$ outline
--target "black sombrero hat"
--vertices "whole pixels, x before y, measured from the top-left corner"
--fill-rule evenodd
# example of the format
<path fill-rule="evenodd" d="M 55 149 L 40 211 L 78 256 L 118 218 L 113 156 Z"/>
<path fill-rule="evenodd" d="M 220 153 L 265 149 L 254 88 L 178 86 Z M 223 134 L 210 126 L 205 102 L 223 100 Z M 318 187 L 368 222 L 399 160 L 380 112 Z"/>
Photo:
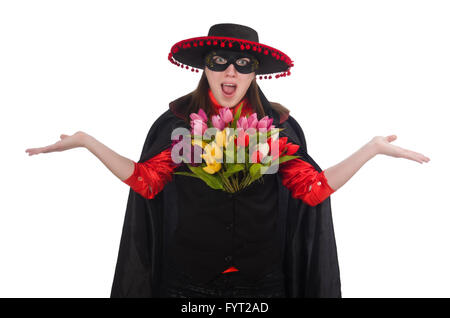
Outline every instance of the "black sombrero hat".
<path fill-rule="evenodd" d="M 170 51 L 168 58 L 171 63 L 194 72 L 198 72 L 204 68 L 204 58 L 205 54 L 214 49 L 222 49 L 236 51 L 242 51 L 253 55 L 259 62 L 259 67 L 256 72 L 260 79 L 271 79 L 272 75 L 276 78 L 290 76 L 290 68 L 294 66 L 293 61 L 284 53 L 274 48 L 260 43 L 257 32 L 253 29 L 243 25 L 228 23 L 212 25 L 207 36 L 192 38 L 180 41 L 173 45 Z"/>

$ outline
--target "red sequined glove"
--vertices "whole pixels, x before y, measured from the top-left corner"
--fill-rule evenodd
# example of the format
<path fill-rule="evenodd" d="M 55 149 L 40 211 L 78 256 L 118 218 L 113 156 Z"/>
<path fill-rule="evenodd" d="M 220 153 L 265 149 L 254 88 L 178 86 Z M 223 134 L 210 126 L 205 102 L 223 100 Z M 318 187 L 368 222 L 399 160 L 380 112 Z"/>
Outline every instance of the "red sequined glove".
<path fill-rule="evenodd" d="M 163 188 L 165 184 L 172 180 L 172 172 L 178 166 L 172 161 L 171 154 L 171 148 L 168 148 L 157 155 L 142 163 L 134 162 L 135 166 L 133 174 L 123 182 L 130 186 L 133 190 L 148 199 L 153 199 L 157 193 L 159 193 Z"/>
<path fill-rule="evenodd" d="M 297 158 L 281 163 L 279 171 L 282 179 L 282 184 L 290 190 L 293 198 L 300 199 L 309 205 L 314 206 L 320 203 L 336 191 L 329 186 L 323 171 L 319 173 L 311 164 Z"/>

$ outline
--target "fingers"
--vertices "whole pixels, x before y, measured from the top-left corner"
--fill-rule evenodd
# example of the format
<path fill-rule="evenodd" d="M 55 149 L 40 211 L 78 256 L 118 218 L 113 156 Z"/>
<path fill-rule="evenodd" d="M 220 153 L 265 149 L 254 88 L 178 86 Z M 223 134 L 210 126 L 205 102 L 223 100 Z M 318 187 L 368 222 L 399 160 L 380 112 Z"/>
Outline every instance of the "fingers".
<path fill-rule="evenodd" d="M 421 163 L 430 161 L 430 158 L 420 153 L 416 152 L 406 149 L 396 146 L 392 145 L 398 149 L 398 153 L 399 153 L 401 157 L 415 161 Z M 397 135 L 389 135 L 384 138 L 388 143 L 392 142 L 397 139 Z"/>
<path fill-rule="evenodd" d="M 415 157 L 419 160 L 420 163 L 427 162 L 431 161 L 430 160 L 430 158 L 429 158 L 424 155 L 419 153 L 415 153 Z"/>
<path fill-rule="evenodd" d="M 390 135 L 384 138 L 389 142 L 391 142 L 397 139 L 397 136 L 395 135 Z"/>
<path fill-rule="evenodd" d="M 26 149 L 26 153 L 27 152 L 29 156 L 34 155 L 41 153 L 43 148 L 29 148 L 31 149 Z"/>
<path fill-rule="evenodd" d="M 429 162 L 430 160 L 430 158 L 429 158 L 424 155 L 420 153 L 415 152 L 410 150 L 406 150 L 406 154 L 405 158 L 416 161 L 422 164 L 424 162 Z"/>
<path fill-rule="evenodd" d="M 65 134 L 61 134 L 60 137 L 61 140 L 54 143 L 54 144 L 43 147 L 35 148 L 29 148 L 25 150 L 26 154 L 27 152 L 29 156 L 38 154 L 42 153 L 46 153 L 56 151 L 58 151 L 61 144 L 62 144 L 61 141 L 70 136 Z"/>
<path fill-rule="evenodd" d="M 55 148 L 56 142 L 55 144 L 43 147 L 33 148 L 26 149 L 25 152 L 27 152 L 29 156 L 34 155 L 36 155 L 42 153 L 46 153 L 54 151 L 56 151 L 56 146 Z"/>

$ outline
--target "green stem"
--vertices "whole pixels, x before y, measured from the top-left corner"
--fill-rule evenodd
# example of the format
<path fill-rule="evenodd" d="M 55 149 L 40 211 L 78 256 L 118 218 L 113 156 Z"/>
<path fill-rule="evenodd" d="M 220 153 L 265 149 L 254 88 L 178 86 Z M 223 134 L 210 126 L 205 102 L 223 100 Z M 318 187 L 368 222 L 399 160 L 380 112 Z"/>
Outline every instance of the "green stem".
<path fill-rule="evenodd" d="M 223 182 L 224 188 L 226 191 L 231 192 L 231 187 L 227 179 L 228 178 L 225 178 L 222 171 L 219 171 L 218 173 L 221 178 L 222 182 Z"/>
<path fill-rule="evenodd" d="M 247 187 L 248 186 L 251 179 L 251 175 L 249 173 L 244 180 L 243 185 L 243 187 Z"/>
<path fill-rule="evenodd" d="M 231 182 L 234 190 L 236 191 L 238 190 L 236 186 L 236 182 L 235 175 L 234 175 L 230 177 L 231 181 Z"/>

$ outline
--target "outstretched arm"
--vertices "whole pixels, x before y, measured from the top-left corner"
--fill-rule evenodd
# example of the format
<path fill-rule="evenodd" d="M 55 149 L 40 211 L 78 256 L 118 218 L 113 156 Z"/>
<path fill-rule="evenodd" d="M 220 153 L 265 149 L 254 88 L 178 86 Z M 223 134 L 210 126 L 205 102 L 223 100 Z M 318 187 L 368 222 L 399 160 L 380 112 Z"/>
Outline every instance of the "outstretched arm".
<path fill-rule="evenodd" d="M 378 136 L 375 137 L 350 156 L 341 162 L 323 171 L 328 182 L 328 185 L 335 191 L 345 184 L 364 164 L 378 154 L 382 154 L 395 157 L 413 160 L 421 163 L 430 161 L 430 159 L 422 154 L 396 146 L 391 144 L 391 142 L 397 139 L 396 135 L 391 135 L 386 137 Z"/>
<path fill-rule="evenodd" d="M 91 136 L 81 131 L 79 131 L 70 136 L 64 134 L 60 135 L 60 140 L 53 144 L 43 147 L 26 149 L 26 151 L 30 156 L 42 153 L 59 152 L 75 148 L 84 147 L 92 153 L 117 177 L 122 181 L 124 181 L 132 175 L 134 170 L 134 163 L 133 161 L 118 154 Z"/>
<path fill-rule="evenodd" d="M 152 199 L 163 189 L 164 185 L 172 179 L 172 172 L 178 166 L 172 161 L 171 154 L 171 149 L 168 148 L 157 155 L 142 163 L 135 162 L 118 154 L 91 136 L 80 131 L 71 136 L 65 135 L 60 136 L 61 140 L 51 145 L 45 147 L 25 149 L 30 156 L 41 153 L 57 152 L 79 147 L 84 147 L 97 157 L 111 172 L 123 182 L 128 185 L 136 192 L 148 199 Z"/>
<path fill-rule="evenodd" d="M 85 133 L 83 144 L 83 146 L 87 149 L 99 159 L 112 173 L 122 181 L 123 181 L 130 177 L 133 173 L 135 167 L 134 165 L 134 161 L 122 156 L 106 146 L 91 136 Z"/>
<path fill-rule="evenodd" d="M 396 139 L 395 135 L 385 137 L 377 136 L 370 141 L 353 154 L 341 162 L 319 173 L 311 164 L 299 159 L 295 159 L 282 163 L 280 167 L 280 171 L 283 185 L 287 187 L 291 192 L 293 197 L 300 199 L 312 206 L 319 204 L 342 186 L 369 160 L 378 154 L 383 154 L 395 157 L 400 157 L 416 161 L 420 163 L 429 161 L 430 159 L 422 154 L 398 147 L 389 143 Z"/>

